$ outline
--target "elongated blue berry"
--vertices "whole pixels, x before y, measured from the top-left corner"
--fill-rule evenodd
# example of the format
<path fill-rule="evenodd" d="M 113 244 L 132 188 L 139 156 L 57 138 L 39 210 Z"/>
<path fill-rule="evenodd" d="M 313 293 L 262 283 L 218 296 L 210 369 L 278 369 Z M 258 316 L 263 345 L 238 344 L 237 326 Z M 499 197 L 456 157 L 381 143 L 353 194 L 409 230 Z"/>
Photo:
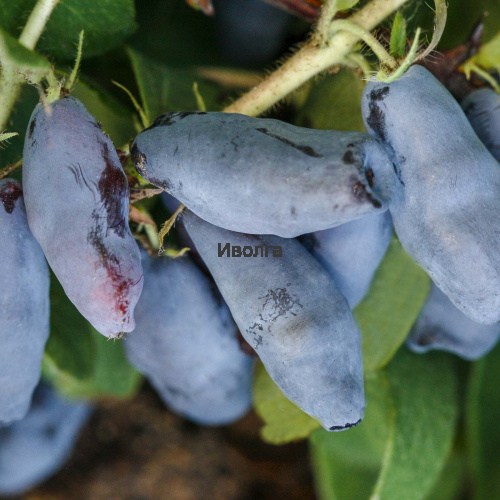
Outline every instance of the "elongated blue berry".
<path fill-rule="evenodd" d="M 243 336 L 254 349 L 264 364 L 268 373 L 285 395 L 305 412 L 319 420 L 325 429 L 336 431 L 347 429 L 361 422 L 364 412 L 363 366 L 361 355 L 361 336 L 347 303 L 326 271 L 297 240 L 268 236 L 249 235 L 225 230 L 209 224 L 188 210 L 184 217 L 185 226 L 197 249 L 214 278 Z"/>
<path fill-rule="evenodd" d="M 25 141 L 23 165 L 23 178 L 29 226 L 41 246 L 50 265 L 68 296 L 82 314 L 103 336 L 114 337 L 134 329 L 133 311 L 142 290 L 142 272 L 139 251 L 128 226 L 129 196 L 128 183 L 111 140 L 101 130 L 100 125 L 77 99 L 68 96 L 49 105 L 39 104 L 32 114 Z"/>
<path fill-rule="evenodd" d="M 0 180 L 0 425 L 4 425 L 24 417 L 29 409 L 33 392 L 40 378 L 41 365 L 45 344 L 49 335 L 49 271 L 41 248 L 29 230 L 21 187 L 15 180 Z"/>
<path fill-rule="evenodd" d="M 251 401 L 252 359 L 240 350 L 236 327 L 226 306 L 208 279 L 188 257 L 175 259 L 161 258 L 153 259 L 143 252 L 143 263 L 145 281 L 143 293 L 136 309 L 137 328 L 134 334 L 126 338 L 125 345 L 129 359 L 150 381 L 166 404 L 175 412 L 197 423 L 204 425 L 224 425 L 240 418 L 250 409 Z"/>
<path fill-rule="evenodd" d="M 493 156 L 500 162 L 500 95 L 493 90 L 485 88 L 473 92 L 466 97 L 461 104 L 475 132 L 488 149 Z"/>
<path fill-rule="evenodd" d="M 370 133 L 385 143 L 395 168 L 396 185 L 391 195 L 390 209 L 396 232 L 405 249 L 427 272 L 434 282 L 461 311 L 476 322 L 490 324 L 500 321 L 500 193 L 500 166 L 476 135 L 459 105 L 445 88 L 422 66 L 413 66 L 403 77 L 392 83 L 369 83 L 365 89 L 362 104 L 365 123 Z"/>
<path fill-rule="evenodd" d="M 138 173 L 153 184 L 164 189 L 204 220 L 226 229 L 254 234 L 274 234 L 284 237 L 292 237 L 336 226 L 369 214 L 383 212 L 387 207 L 383 193 L 389 191 L 386 182 L 393 183 L 392 166 L 385 151 L 379 143 L 364 133 L 327 131 L 302 128 L 271 119 L 254 118 L 238 114 L 216 113 L 179 112 L 160 115 L 150 127 L 137 136 L 130 150 Z M 379 174 L 375 176 L 373 167 L 376 163 Z"/>
<path fill-rule="evenodd" d="M 328 271 L 347 300 L 351 309 L 355 308 L 368 292 L 374 275 L 384 256 L 390 243 L 393 231 L 391 214 L 387 211 L 380 214 L 373 214 L 328 230 L 316 232 L 303 237 L 303 242 L 310 252 Z"/>
<path fill-rule="evenodd" d="M 407 344 L 414 352 L 423 353 L 433 350 L 441 350 L 450 352 L 468 360 L 476 360 L 487 354 L 496 344 L 500 336 L 500 325 L 482 325 L 471 320 L 458 310 L 451 302 L 434 284 L 423 308 L 408 337 Z"/>
<path fill-rule="evenodd" d="M 9 496 L 21 494 L 47 479 L 58 471 L 68 459 L 71 453 L 79 432 L 90 416 L 92 410 L 87 404 L 80 402 L 65 400 L 56 394 L 54 390 L 42 382 L 37 388 L 33 397 L 33 403 L 25 418 L 7 427 L 0 428 L 0 494 Z"/>

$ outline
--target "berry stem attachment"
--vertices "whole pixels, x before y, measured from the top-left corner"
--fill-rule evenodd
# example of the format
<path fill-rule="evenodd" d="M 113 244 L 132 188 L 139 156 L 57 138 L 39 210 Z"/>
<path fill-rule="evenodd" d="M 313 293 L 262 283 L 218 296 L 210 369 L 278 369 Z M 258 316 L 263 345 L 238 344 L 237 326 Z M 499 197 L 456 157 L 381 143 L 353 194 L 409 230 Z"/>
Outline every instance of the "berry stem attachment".
<path fill-rule="evenodd" d="M 407 55 L 399 67 L 392 74 L 388 75 L 382 70 L 377 74 L 377 80 L 386 83 L 390 83 L 396 80 L 402 76 L 410 66 L 416 60 L 418 49 L 421 30 L 420 28 L 417 28 L 413 42 L 409 51 Z"/>
<path fill-rule="evenodd" d="M 384 66 L 392 69 L 396 68 L 397 64 L 396 60 L 389 54 L 381 43 L 367 30 L 356 24 L 346 20 L 335 20 L 330 25 L 330 34 L 332 35 L 339 31 L 347 31 L 359 37 L 375 54 L 382 64 Z"/>

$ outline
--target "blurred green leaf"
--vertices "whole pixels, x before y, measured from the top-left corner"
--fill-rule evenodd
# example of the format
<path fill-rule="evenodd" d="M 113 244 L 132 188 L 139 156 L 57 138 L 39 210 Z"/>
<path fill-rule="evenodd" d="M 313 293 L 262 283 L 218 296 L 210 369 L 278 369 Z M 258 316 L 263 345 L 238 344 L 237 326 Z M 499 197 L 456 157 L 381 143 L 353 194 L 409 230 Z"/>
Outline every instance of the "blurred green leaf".
<path fill-rule="evenodd" d="M 296 125 L 312 128 L 330 130 L 353 131 L 363 131 L 364 127 L 361 112 L 361 97 L 365 83 L 351 70 L 343 67 L 338 73 L 325 77 L 314 84 L 304 104 L 298 113 L 294 121 Z"/>
<path fill-rule="evenodd" d="M 395 410 L 390 437 L 385 452 L 382 469 L 372 496 L 372 500 L 398 500 L 402 498 L 406 500 L 419 500 L 429 493 L 438 478 L 451 450 L 458 411 L 458 391 L 456 375 L 452 357 L 446 354 L 436 353 L 424 356 L 413 354 L 403 348 L 388 366 L 387 371 L 393 396 Z"/>
<path fill-rule="evenodd" d="M 125 354 L 123 340 L 109 340 L 94 330 L 94 340 L 97 348 L 96 363 L 96 368 L 92 377 L 89 382 L 82 384 L 77 384 L 67 393 L 77 397 L 86 397 L 90 398 L 110 396 L 118 398 L 126 398 L 132 396 L 137 391 L 142 380 L 142 376 L 129 364 Z"/>
<path fill-rule="evenodd" d="M 394 57 L 399 58 L 404 56 L 406 51 L 406 39 L 407 35 L 406 28 L 406 21 L 403 15 L 399 12 L 397 12 L 394 19 L 392 28 L 391 32 L 390 45 L 390 54 Z"/>
<path fill-rule="evenodd" d="M 401 349 L 386 369 L 368 376 L 366 382 L 367 409 L 365 419 L 358 427 L 338 434 L 317 431 L 310 437 L 314 471 L 319 500 L 422 500 L 430 492 L 441 472 L 450 453 L 458 410 L 456 375 L 451 357 L 445 355 L 419 356 Z"/>
<path fill-rule="evenodd" d="M 27 18 L 29 13 L 35 4 L 35 0 L 0 0 L 0 10 L 1 14 L 0 19 L 0 28 L 9 32 L 17 35 L 20 31 L 23 25 L 23 21 Z"/>
<path fill-rule="evenodd" d="M 342 11 L 347 10 L 353 7 L 358 3 L 359 3 L 359 0 L 338 0 L 337 5 L 339 11 Z"/>
<path fill-rule="evenodd" d="M 140 92 L 141 101 L 145 112 L 149 119 L 153 120 L 160 114 L 167 111 L 182 110 L 198 110 L 198 105 L 193 86 L 194 81 L 198 83 L 198 91 L 209 110 L 216 110 L 220 108 L 219 98 L 221 94 L 220 90 L 214 85 L 200 80 L 188 72 L 168 67 L 151 59 L 132 49 L 128 50 Z"/>
<path fill-rule="evenodd" d="M 375 274 L 369 293 L 353 312 L 361 328 L 363 339 L 362 349 L 363 353 L 364 367 L 366 371 L 380 369 L 389 362 L 406 338 L 424 303 L 430 289 L 430 281 L 426 274 L 406 253 L 397 238 L 393 237 L 386 256 Z"/>
<path fill-rule="evenodd" d="M 472 470 L 474 499 L 481 500 L 500 498 L 500 429 L 498 419 L 500 411 L 500 346 L 497 346 L 489 355 L 478 362 L 474 363 L 470 377 L 467 395 L 466 412 L 466 421 L 469 461 Z"/>
<path fill-rule="evenodd" d="M 52 274 L 51 279 L 51 331 L 45 352 L 42 366 L 43 376 L 54 384 L 61 392 L 69 397 L 82 398 L 99 398 L 109 396 L 120 398 L 131 396 L 137 389 L 142 377 L 130 365 L 125 356 L 122 341 L 107 340 L 100 334 L 84 319 L 66 296 L 62 287 Z"/>
<path fill-rule="evenodd" d="M 195 11 L 184 2 L 180 0 L 149 0 L 145 2 L 137 2 L 137 17 L 140 28 L 130 41 L 131 47 L 168 66 L 186 67 L 196 65 L 219 65 L 224 62 L 218 52 L 215 34 L 215 24 L 214 19 Z"/>
<path fill-rule="evenodd" d="M 51 272 L 50 297 L 51 312 L 50 321 L 51 334 L 45 348 L 45 357 L 51 366 L 57 366 L 58 371 L 76 379 L 82 379 L 89 378 L 95 369 L 96 362 L 95 358 L 96 348 L 91 335 L 88 334 L 90 326 L 67 297 L 61 285 L 55 276 Z"/>
<path fill-rule="evenodd" d="M 50 69 L 50 63 L 45 57 L 35 52 L 28 50 L 23 46 L 13 37 L 4 31 L 0 30 L 0 61 L 3 71 L 2 75 L 5 76 L 5 70 L 13 71 L 16 74 L 26 78 L 32 82 L 37 83 L 47 74 Z"/>
<path fill-rule="evenodd" d="M 75 58 L 79 34 L 84 29 L 85 35 L 83 49 L 83 57 L 87 58 L 104 53 L 118 46 L 136 30 L 134 0 L 60 0 L 60 1 L 50 18 L 45 31 L 37 47 L 41 51 L 62 60 L 71 61 Z"/>
<path fill-rule="evenodd" d="M 452 500 L 462 498 L 461 492 L 464 481 L 465 473 L 465 462 L 463 454 L 457 451 L 452 453 L 444 467 L 438 480 L 430 493 L 425 498 L 425 500 Z"/>
<path fill-rule="evenodd" d="M 498 33 L 491 41 L 483 45 L 480 50 L 472 59 L 478 65 L 487 70 L 494 69 L 492 70 L 500 71 L 500 33 Z"/>
<path fill-rule="evenodd" d="M 261 362 L 257 368 L 254 382 L 253 395 L 254 408 L 257 413 L 264 421 L 264 426 L 261 430 L 261 435 L 264 441 L 274 444 L 284 444 L 296 440 L 302 439 L 308 436 L 315 430 L 320 428 L 320 424 L 302 411 L 285 397 L 281 391 L 269 376 Z"/>
<path fill-rule="evenodd" d="M 83 57 L 87 58 L 104 53 L 118 46 L 136 30 L 134 0 L 60 0 L 49 20 L 45 30 L 37 46 L 37 50 L 61 60 L 72 61 L 76 55 L 76 49 L 80 32 L 84 29 L 85 35 Z M 18 36 L 37 0 L 0 0 L 0 27 L 6 29 L 14 36 Z"/>
<path fill-rule="evenodd" d="M 321 429 L 314 432 L 310 438 L 311 457 L 317 492 L 320 500 L 361 500 L 368 499 L 378 476 L 389 434 L 393 403 L 387 376 L 384 372 L 378 372 L 365 380 L 365 391 L 367 403 L 365 417 L 362 423 L 353 429 L 337 433 L 331 433 Z"/>
<path fill-rule="evenodd" d="M 498 0 L 461 0 L 448 2 L 448 18 L 440 47 L 449 49 L 454 47 L 466 40 L 469 34 L 478 20 L 486 13 L 485 22 L 485 40 L 488 41 L 500 30 L 500 10 Z M 419 9 L 424 10 L 425 6 Z"/>

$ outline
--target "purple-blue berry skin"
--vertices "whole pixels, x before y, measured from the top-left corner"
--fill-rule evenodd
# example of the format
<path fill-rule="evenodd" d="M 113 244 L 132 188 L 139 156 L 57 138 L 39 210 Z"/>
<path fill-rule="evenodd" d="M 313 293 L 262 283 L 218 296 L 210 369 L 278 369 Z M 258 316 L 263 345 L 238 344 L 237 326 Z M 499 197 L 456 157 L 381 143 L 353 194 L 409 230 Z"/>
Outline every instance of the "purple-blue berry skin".
<path fill-rule="evenodd" d="M 325 267 L 336 283 L 340 291 L 347 300 L 351 309 L 355 308 L 367 294 L 376 271 L 385 256 L 392 237 L 393 231 L 391 214 L 387 211 L 380 214 L 373 214 L 342 225 L 334 228 L 303 236 L 305 246 L 320 263 Z"/>
<path fill-rule="evenodd" d="M 213 284 L 188 257 L 174 259 L 166 258 L 152 258 L 143 251 L 143 265 L 145 280 L 143 292 L 136 309 L 136 331 L 125 340 L 126 353 L 133 365 L 147 377 L 167 406 L 176 413 L 200 425 L 216 426 L 229 424 L 244 416 L 251 406 L 252 358 L 241 351 L 238 339 L 236 326 L 226 305 L 217 294 Z"/>
<path fill-rule="evenodd" d="M 25 140 L 23 164 L 23 182 L 29 226 L 40 244 L 51 267 L 69 298 L 96 330 L 108 337 L 116 337 L 135 328 L 133 312 L 141 292 L 143 280 L 139 250 L 128 226 L 129 200 L 128 183 L 111 140 L 102 131 L 99 124 L 87 111 L 81 102 L 71 96 L 48 105 L 38 104 L 32 115 Z"/>
<path fill-rule="evenodd" d="M 261 0 L 214 0 L 216 32 L 220 52 L 230 63 L 248 66 L 261 66 L 272 62 L 285 47 L 285 39 L 293 18 L 290 14 Z"/>
<path fill-rule="evenodd" d="M 81 429 L 89 419 L 91 412 L 91 407 L 84 403 L 62 399 L 53 389 L 42 382 L 35 391 L 31 407 L 25 418 L 6 427 L 0 428 L 0 495 L 11 496 L 21 494 L 41 483 L 59 471 L 70 456 L 79 433 Z"/>
<path fill-rule="evenodd" d="M 33 392 L 40 379 L 41 365 L 45 344 L 49 335 L 49 271 L 41 248 L 29 230 L 21 187 L 17 181 L 6 179 L 0 181 L 0 367 L 0 425 L 4 425 L 23 418 L 29 409 Z"/>
<path fill-rule="evenodd" d="M 358 424 L 363 419 L 364 405 L 363 367 L 361 353 L 361 335 L 346 301 L 327 272 L 297 240 L 231 232 L 208 223 L 187 210 L 184 215 L 184 224 L 198 251 L 210 271 L 244 338 L 255 350 L 270 376 L 288 398 L 305 412 L 320 422 L 325 429 L 333 431 L 345 430 Z M 238 257 L 219 256 L 219 243 L 223 247 L 228 243 L 233 246 L 247 247 L 278 246 L 282 247 L 282 257 L 276 257 L 270 249 L 268 256 Z"/>
<path fill-rule="evenodd" d="M 500 95 L 493 90 L 485 88 L 473 92 L 466 97 L 461 103 L 462 107 L 468 118 L 475 132 L 493 156 L 500 162 Z"/>
<path fill-rule="evenodd" d="M 499 164 L 476 135 L 460 106 L 446 89 L 422 66 L 413 66 L 402 78 L 390 84 L 370 82 L 365 88 L 362 103 L 363 116 L 367 130 L 385 144 L 394 164 L 397 183 L 391 195 L 390 210 L 396 232 L 404 248 L 423 268 L 436 284 L 461 311 L 474 321 L 485 324 L 492 324 L 500 321 L 500 193 L 500 171 Z"/>
<path fill-rule="evenodd" d="M 273 234 L 284 237 L 292 237 L 336 226 L 372 213 L 379 213 L 388 209 L 384 193 L 389 193 L 393 182 L 392 166 L 383 147 L 365 133 L 316 130 L 297 127 L 277 120 L 248 117 L 240 114 L 192 112 L 178 112 L 161 115 L 152 125 L 137 136 L 131 148 L 131 155 L 139 174 L 153 184 L 164 189 L 204 220 L 226 229 L 253 234 Z M 379 174 L 375 175 L 372 168 L 376 163 Z"/>
<path fill-rule="evenodd" d="M 484 356 L 497 344 L 500 334 L 500 324 L 484 325 L 472 321 L 456 308 L 446 296 L 434 284 L 417 320 L 414 325 L 407 340 L 408 347 L 415 352 L 424 353 L 434 350 L 448 351 L 466 360 L 476 360 Z"/>

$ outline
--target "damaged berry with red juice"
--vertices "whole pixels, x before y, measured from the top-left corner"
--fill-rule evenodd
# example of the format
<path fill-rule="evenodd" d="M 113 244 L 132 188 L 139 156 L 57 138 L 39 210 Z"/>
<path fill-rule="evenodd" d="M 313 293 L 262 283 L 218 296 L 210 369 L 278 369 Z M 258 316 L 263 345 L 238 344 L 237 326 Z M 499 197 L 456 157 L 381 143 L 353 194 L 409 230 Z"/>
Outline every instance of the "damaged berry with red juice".
<path fill-rule="evenodd" d="M 117 337 L 123 332 L 131 332 L 135 326 L 133 311 L 141 293 L 143 281 L 139 250 L 128 226 L 129 192 L 127 180 L 112 142 L 101 129 L 100 125 L 77 99 L 68 96 L 51 104 L 38 104 L 32 115 L 25 140 L 23 166 L 23 178 L 29 226 L 40 244 L 50 265 L 68 296 L 81 313 L 99 332 L 108 337 Z"/>

